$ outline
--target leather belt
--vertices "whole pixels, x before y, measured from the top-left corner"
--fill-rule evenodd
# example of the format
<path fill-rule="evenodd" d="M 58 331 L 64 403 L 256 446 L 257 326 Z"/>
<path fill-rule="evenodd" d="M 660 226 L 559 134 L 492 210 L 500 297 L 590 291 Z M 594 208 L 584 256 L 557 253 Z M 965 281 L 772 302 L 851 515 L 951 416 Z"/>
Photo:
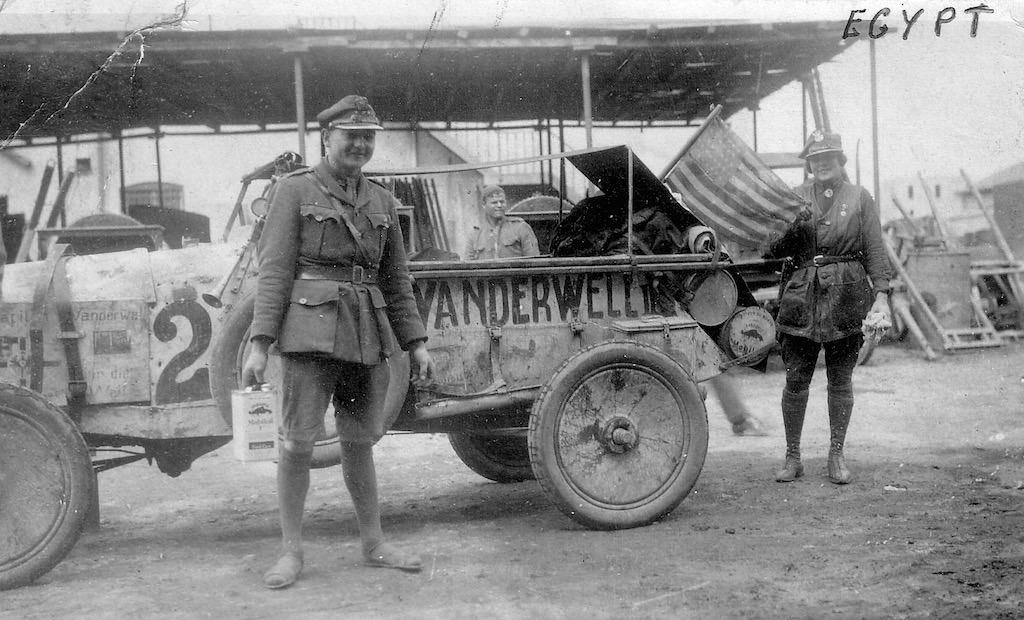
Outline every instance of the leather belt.
<path fill-rule="evenodd" d="M 329 280 L 359 284 L 376 284 L 378 280 L 377 270 L 365 268 L 359 265 L 344 266 L 306 265 L 297 269 L 296 278 L 304 280 Z"/>
<path fill-rule="evenodd" d="M 810 259 L 803 262 L 800 266 L 801 268 L 812 267 L 820 267 L 831 264 L 846 262 L 860 261 L 862 254 L 834 255 L 825 255 L 819 254 Z"/>

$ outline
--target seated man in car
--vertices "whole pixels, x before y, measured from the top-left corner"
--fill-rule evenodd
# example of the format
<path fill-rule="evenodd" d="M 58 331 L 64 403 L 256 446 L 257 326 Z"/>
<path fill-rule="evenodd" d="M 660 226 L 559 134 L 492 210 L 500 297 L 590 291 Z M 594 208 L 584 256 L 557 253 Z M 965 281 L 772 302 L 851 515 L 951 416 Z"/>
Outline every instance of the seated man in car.
<path fill-rule="evenodd" d="M 483 215 L 481 224 L 473 227 L 466 257 L 470 260 L 539 256 L 540 252 L 537 239 L 530 225 L 522 218 L 505 215 L 506 203 L 505 191 L 498 185 L 484 186 L 481 192 Z"/>

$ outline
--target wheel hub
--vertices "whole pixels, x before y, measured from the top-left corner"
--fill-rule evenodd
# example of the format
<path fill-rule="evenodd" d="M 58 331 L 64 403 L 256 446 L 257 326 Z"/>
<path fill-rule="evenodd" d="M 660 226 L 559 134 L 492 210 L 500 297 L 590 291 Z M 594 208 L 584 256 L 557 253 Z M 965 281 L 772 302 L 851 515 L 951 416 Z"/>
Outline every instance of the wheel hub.
<path fill-rule="evenodd" d="M 615 416 L 605 423 L 599 436 L 599 440 L 605 448 L 611 452 L 621 454 L 633 449 L 639 442 L 639 434 L 634 424 L 629 418 L 622 416 Z"/>

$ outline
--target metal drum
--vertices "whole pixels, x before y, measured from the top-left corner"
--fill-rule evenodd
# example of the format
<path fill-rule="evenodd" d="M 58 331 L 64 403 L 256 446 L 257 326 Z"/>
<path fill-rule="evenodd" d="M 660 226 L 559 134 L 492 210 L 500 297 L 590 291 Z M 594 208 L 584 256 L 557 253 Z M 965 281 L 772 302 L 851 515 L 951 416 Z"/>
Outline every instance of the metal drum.
<path fill-rule="evenodd" d="M 768 311 L 758 306 L 753 306 L 740 309 L 725 322 L 720 331 L 717 342 L 729 357 L 733 359 L 750 357 L 743 362 L 749 365 L 762 361 L 768 354 L 775 342 L 776 335 L 775 322 Z"/>
<path fill-rule="evenodd" d="M 700 324 L 706 326 L 717 326 L 726 321 L 732 314 L 736 307 L 738 299 L 738 289 L 732 275 L 725 271 L 700 272 L 689 275 L 684 286 L 692 297 L 687 305 L 687 309 L 691 316 Z"/>

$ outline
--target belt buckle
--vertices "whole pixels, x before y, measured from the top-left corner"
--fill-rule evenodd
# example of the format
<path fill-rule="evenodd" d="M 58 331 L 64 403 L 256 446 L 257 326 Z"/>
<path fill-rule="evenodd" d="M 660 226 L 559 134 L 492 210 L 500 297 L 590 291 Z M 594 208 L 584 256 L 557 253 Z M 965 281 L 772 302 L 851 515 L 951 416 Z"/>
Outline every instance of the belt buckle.
<path fill-rule="evenodd" d="M 353 265 L 352 270 L 352 282 L 356 284 L 360 284 L 364 282 L 365 269 L 360 265 Z"/>
<path fill-rule="evenodd" d="M 815 267 L 820 267 L 824 266 L 824 257 L 821 253 L 813 257 L 812 262 Z"/>

